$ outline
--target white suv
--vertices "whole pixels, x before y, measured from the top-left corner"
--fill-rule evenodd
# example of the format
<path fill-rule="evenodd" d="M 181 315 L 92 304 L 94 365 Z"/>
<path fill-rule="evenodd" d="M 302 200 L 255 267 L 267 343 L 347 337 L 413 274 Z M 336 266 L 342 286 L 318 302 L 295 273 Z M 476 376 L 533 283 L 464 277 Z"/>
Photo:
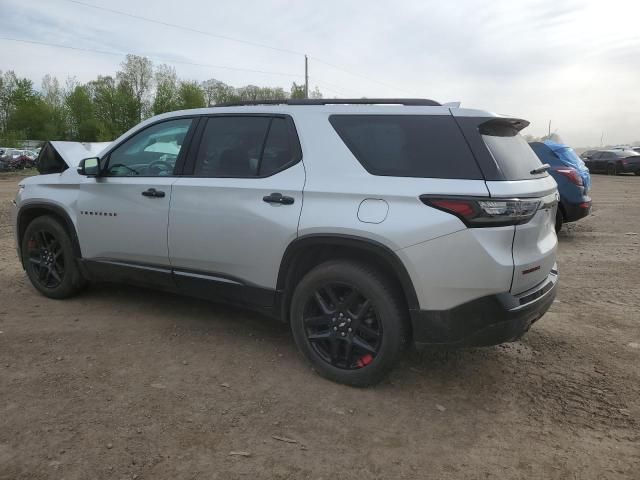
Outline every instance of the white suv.
<path fill-rule="evenodd" d="M 66 165 L 44 151 L 39 160 L 50 173 L 22 180 L 15 203 L 15 234 L 21 261 L 34 287 L 51 299 L 74 295 L 89 281 L 128 282 L 251 307 L 289 323 L 299 349 L 320 375 L 354 386 L 376 383 L 393 367 L 409 340 L 418 345 L 489 345 L 518 339 L 546 312 L 555 297 L 557 277 L 554 220 L 558 196 L 555 182 L 518 132 L 529 122 L 481 111 L 446 107 L 429 100 L 367 100 L 296 100 L 225 106 L 168 113 L 146 120 L 109 145 L 97 158 L 86 158 L 77 165 Z"/>

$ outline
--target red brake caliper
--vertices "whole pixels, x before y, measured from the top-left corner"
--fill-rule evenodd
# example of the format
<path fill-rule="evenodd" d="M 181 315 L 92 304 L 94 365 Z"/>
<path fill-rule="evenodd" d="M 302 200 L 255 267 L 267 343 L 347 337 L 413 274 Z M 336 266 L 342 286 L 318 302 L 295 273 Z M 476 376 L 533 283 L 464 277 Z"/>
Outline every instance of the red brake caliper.
<path fill-rule="evenodd" d="M 359 359 L 356 364 L 358 368 L 362 368 L 370 364 L 373 360 L 373 359 L 372 355 L 368 354 L 366 354 Z"/>

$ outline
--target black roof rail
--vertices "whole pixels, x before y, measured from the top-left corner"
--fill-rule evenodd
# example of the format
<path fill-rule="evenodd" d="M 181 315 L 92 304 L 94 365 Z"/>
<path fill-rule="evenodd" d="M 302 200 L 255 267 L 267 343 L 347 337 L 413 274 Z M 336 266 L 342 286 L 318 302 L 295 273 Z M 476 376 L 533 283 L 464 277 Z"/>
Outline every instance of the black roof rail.
<path fill-rule="evenodd" d="M 433 100 L 428 99 L 410 98 L 346 98 L 344 99 L 291 99 L 246 101 L 222 103 L 214 105 L 214 107 L 248 106 L 265 105 L 293 105 L 297 106 L 308 105 L 329 105 L 348 104 L 371 105 L 377 104 L 413 106 L 441 106 L 441 104 Z"/>

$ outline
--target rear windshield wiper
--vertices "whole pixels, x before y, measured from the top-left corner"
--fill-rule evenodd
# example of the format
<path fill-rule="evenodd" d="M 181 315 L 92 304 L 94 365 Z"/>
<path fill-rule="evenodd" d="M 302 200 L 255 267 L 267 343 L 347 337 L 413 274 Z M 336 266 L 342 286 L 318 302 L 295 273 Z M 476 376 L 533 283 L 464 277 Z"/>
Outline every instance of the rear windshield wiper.
<path fill-rule="evenodd" d="M 545 163 L 539 167 L 530 171 L 530 174 L 533 175 L 544 173 L 546 171 L 550 168 L 550 165 Z"/>

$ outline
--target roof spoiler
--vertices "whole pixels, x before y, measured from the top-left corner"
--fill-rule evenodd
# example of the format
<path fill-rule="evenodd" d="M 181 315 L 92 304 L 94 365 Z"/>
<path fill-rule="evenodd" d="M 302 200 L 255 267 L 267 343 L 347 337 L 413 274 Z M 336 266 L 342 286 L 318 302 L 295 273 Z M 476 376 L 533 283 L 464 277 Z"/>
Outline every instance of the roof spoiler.
<path fill-rule="evenodd" d="M 529 121 L 523 119 L 502 117 L 493 117 L 479 124 L 478 127 L 481 134 L 501 136 L 513 136 L 531 124 Z M 511 135 L 507 134 L 512 131 Z"/>

